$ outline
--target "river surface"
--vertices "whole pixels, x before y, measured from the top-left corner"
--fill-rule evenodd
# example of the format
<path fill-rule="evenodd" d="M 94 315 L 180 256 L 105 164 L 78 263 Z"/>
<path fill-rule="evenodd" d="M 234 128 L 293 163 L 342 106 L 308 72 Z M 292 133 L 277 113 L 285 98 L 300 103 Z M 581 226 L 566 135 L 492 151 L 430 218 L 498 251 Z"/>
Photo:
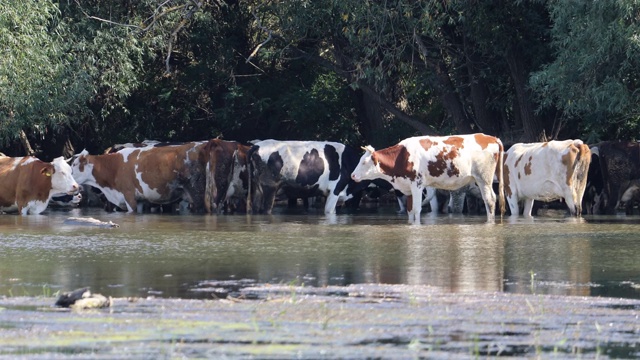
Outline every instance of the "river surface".
<path fill-rule="evenodd" d="M 327 216 L 320 214 L 289 214 L 281 209 L 271 216 L 226 215 L 212 216 L 107 213 L 99 209 L 76 209 L 69 211 L 50 211 L 38 216 L 0 215 L 0 296 L 40 296 L 90 285 L 92 291 L 115 297 L 206 298 L 225 296 L 233 287 L 266 284 L 326 287 L 356 284 L 397 284 L 434 286 L 446 292 L 464 293 L 478 291 L 530 294 L 544 294 L 640 298 L 640 216 L 603 216 L 578 219 L 565 217 L 559 212 L 550 212 L 534 219 L 503 220 L 488 224 L 484 216 L 440 215 L 433 217 L 424 214 L 420 224 L 408 224 L 405 215 L 397 215 L 390 209 L 367 213 Z M 62 224 L 70 216 L 90 217 L 119 224 L 118 228 L 99 228 Z"/>

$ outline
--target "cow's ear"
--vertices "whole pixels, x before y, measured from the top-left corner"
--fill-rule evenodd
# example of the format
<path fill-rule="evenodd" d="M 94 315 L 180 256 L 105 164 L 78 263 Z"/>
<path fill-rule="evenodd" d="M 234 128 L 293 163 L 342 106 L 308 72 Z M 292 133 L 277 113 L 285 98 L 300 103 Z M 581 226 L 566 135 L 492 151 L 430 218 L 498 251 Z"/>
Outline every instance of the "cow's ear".
<path fill-rule="evenodd" d="M 41 171 L 41 174 L 48 177 L 52 176 L 52 175 L 55 171 L 52 167 L 46 166 L 48 167 L 44 167 Z"/>

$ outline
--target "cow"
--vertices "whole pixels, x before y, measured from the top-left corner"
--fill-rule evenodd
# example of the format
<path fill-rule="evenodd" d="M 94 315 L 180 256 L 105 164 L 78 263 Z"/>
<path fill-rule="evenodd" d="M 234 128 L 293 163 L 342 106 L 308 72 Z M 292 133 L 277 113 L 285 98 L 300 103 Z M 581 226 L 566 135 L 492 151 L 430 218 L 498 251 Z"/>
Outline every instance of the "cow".
<path fill-rule="evenodd" d="M 206 162 L 206 177 L 205 208 L 208 213 L 220 213 L 224 211 L 233 211 L 235 208 L 244 209 L 248 186 L 247 153 L 251 147 L 234 141 L 227 141 L 219 139 L 213 139 L 206 144 L 202 151 L 202 160 Z M 232 201 L 235 200 L 242 199 L 242 201 Z"/>
<path fill-rule="evenodd" d="M 352 182 L 349 175 L 355 167 L 358 156 L 355 150 L 343 144 L 335 142 L 311 141 L 280 141 L 271 139 L 255 142 L 247 154 L 250 168 L 249 194 L 247 198 L 247 212 L 271 214 L 276 195 L 280 189 L 288 197 L 310 197 L 321 195 L 326 197 L 324 212 L 328 214 L 334 214 L 338 201 L 348 200 L 365 188 L 368 184 L 360 186 Z"/>
<path fill-rule="evenodd" d="M 139 211 L 138 203 L 144 201 L 156 204 L 167 204 L 182 200 L 188 201 L 192 212 L 200 213 L 205 211 L 206 166 L 201 151 L 208 142 L 202 141 L 177 144 L 166 144 L 162 143 L 141 147 L 124 148 L 114 153 L 98 155 L 91 155 L 85 150 L 75 156 L 72 163 L 73 175 L 78 183 L 90 185 L 101 190 L 109 202 L 130 212 Z"/>
<path fill-rule="evenodd" d="M 41 214 L 47 207 L 51 198 L 55 195 L 60 194 L 76 195 L 79 191 L 79 186 L 72 176 L 72 171 L 68 163 L 61 157 L 56 158 L 50 163 L 42 161 L 33 156 L 19 157 L 0 156 L 0 211 L 11 212 L 17 211 L 20 215 Z"/>
<path fill-rule="evenodd" d="M 55 195 L 50 199 L 49 204 L 50 207 L 63 208 L 69 208 L 78 207 L 82 200 L 82 195 L 79 191 L 79 193 L 72 195 L 66 194 L 58 195 L 60 194 Z"/>
<path fill-rule="evenodd" d="M 569 211 L 572 216 L 580 216 L 582 212 L 582 200 L 585 190 L 591 155 L 589 147 L 580 140 L 564 140 L 533 143 L 516 143 L 504 155 L 505 196 L 512 216 L 519 216 L 519 202 L 524 200 L 524 217 L 531 217 L 534 200 L 549 201 L 564 199 Z"/>
<path fill-rule="evenodd" d="M 357 182 L 381 178 L 391 183 L 396 189 L 409 196 L 407 206 L 409 221 L 419 221 L 423 189 L 430 187 L 447 190 L 456 190 L 475 181 L 479 188 L 486 207 L 488 222 L 495 218 L 496 195 L 492 188 L 494 176 L 498 176 L 500 208 L 502 215 L 505 207 L 503 192 L 503 168 L 502 164 L 504 149 L 501 141 L 497 138 L 480 133 L 467 135 L 441 136 L 424 136 L 407 138 L 393 146 L 377 151 L 371 146 L 364 147 L 365 151 L 350 178 Z"/>
<path fill-rule="evenodd" d="M 625 209 L 625 215 L 633 215 L 633 208 L 636 203 L 640 202 L 640 179 L 636 179 L 628 182 L 624 184 L 625 191 L 620 195 L 620 198 L 616 207 Z"/>
<path fill-rule="evenodd" d="M 603 190 L 600 196 L 605 199 L 604 214 L 616 214 L 618 206 L 629 184 L 640 178 L 640 143 L 636 142 L 612 141 L 595 144 L 591 147 L 593 153 L 598 155 L 599 162 L 592 166 L 598 166 L 602 177 L 602 184 Z"/>

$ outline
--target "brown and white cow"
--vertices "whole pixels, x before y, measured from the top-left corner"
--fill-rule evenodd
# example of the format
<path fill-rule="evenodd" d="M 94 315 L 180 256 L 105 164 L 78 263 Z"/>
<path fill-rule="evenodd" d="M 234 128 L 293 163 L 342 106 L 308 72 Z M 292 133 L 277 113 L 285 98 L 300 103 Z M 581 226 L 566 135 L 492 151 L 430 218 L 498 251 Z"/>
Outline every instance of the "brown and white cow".
<path fill-rule="evenodd" d="M 522 143 L 514 144 L 505 154 L 504 164 L 505 182 L 505 195 L 511 211 L 512 216 L 519 216 L 519 202 L 524 200 L 524 216 L 530 218 L 534 200 L 549 201 L 564 199 L 572 216 L 580 216 L 582 209 L 582 200 L 586 186 L 591 154 L 589 147 L 580 140 L 565 140 L 526 144 Z"/>
<path fill-rule="evenodd" d="M 206 144 L 202 151 L 202 155 L 203 159 L 206 163 L 206 178 L 205 207 L 207 212 L 212 213 L 219 213 L 225 210 L 225 206 L 229 206 L 228 211 L 233 211 L 233 208 L 245 208 L 248 185 L 247 153 L 251 147 L 234 141 L 227 141 L 219 139 L 213 139 Z M 231 203 L 234 199 L 238 201 Z"/>
<path fill-rule="evenodd" d="M 143 200 L 155 204 L 166 204 L 175 202 L 182 199 L 190 203 L 192 212 L 201 212 L 205 210 L 204 203 L 206 179 L 206 166 L 201 153 L 207 141 L 176 144 L 156 144 L 143 147 L 124 148 L 114 153 L 99 155 L 89 155 L 86 150 L 76 155 L 72 163 L 73 175 L 78 183 L 94 186 L 102 191 L 108 201 L 130 212 L 138 210 L 138 202 Z"/>
<path fill-rule="evenodd" d="M 488 220 L 494 219 L 496 195 L 491 186 L 496 174 L 499 181 L 499 196 L 501 213 L 504 213 L 503 178 L 503 169 L 502 164 L 504 149 L 500 139 L 479 133 L 477 134 L 436 137 L 432 136 L 413 137 L 406 139 L 391 147 L 376 151 L 370 146 L 365 147 L 365 152 L 351 176 L 354 181 L 370 180 L 380 178 L 387 180 L 398 190 L 410 197 L 407 202 L 409 220 L 418 221 L 421 212 L 422 190 L 427 187 L 449 190 L 455 190 L 475 181 L 479 188 L 486 207 Z"/>
<path fill-rule="evenodd" d="M 0 156 L 0 211 L 12 212 L 16 211 L 22 215 L 33 214 L 38 214 L 46 209 L 51 198 L 58 194 L 78 194 L 79 186 L 72 176 L 71 168 L 60 156 L 50 163 L 44 162 L 34 157 L 14 157 Z"/>

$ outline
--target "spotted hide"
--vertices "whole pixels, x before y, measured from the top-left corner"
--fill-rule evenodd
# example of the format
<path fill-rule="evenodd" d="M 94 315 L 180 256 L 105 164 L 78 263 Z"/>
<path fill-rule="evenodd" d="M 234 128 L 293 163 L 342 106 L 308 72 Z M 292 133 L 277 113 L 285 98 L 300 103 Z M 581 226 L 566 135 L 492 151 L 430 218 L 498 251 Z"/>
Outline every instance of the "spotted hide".
<path fill-rule="evenodd" d="M 505 194 L 512 216 L 519 216 L 519 202 L 524 201 L 524 216 L 530 218 L 534 200 L 549 201 L 564 199 L 572 216 L 580 216 L 582 211 L 582 200 L 586 185 L 591 155 L 589 147 L 580 140 L 564 140 L 525 144 L 521 143 L 515 144 L 505 153 L 505 163 L 504 167 L 505 177 Z"/>
<path fill-rule="evenodd" d="M 206 166 L 206 180 L 205 207 L 208 213 L 220 213 L 226 210 L 228 212 L 244 209 L 248 185 L 247 156 L 250 146 L 243 145 L 237 142 L 217 139 L 213 139 L 206 144 L 203 150 L 203 156 L 205 156 Z"/>
<path fill-rule="evenodd" d="M 480 134 L 438 137 L 425 136 L 408 138 L 393 146 L 377 151 L 368 145 L 365 152 L 351 176 L 354 181 L 370 180 L 380 178 L 388 181 L 398 190 L 410 197 L 407 202 L 409 220 L 419 220 L 423 189 L 430 187 L 447 190 L 455 190 L 475 181 L 483 197 L 489 221 L 494 218 L 496 195 L 492 188 L 493 179 L 496 174 L 499 180 L 500 210 L 504 209 L 502 160 L 503 156 L 503 145 L 498 138 Z"/>
<path fill-rule="evenodd" d="M 354 193 L 367 186 L 358 186 L 350 180 L 349 175 L 355 166 L 358 156 L 354 150 L 342 144 L 334 142 L 263 140 L 255 143 L 247 155 L 250 166 L 250 194 L 247 201 L 247 209 L 257 213 L 271 213 L 277 191 L 282 190 L 285 195 L 293 197 L 310 197 L 318 195 L 326 196 L 324 212 L 328 214 L 333 213 L 339 200 L 346 201 L 353 197 Z"/>
<path fill-rule="evenodd" d="M 50 200 L 54 195 L 63 194 L 73 195 L 79 193 L 79 186 L 72 176 L 72 170 L 62 157 L 56 158 L 50 163 L 44 162 L 34 157 L 12 157 L 0 156 L 0 211 L 12 212 L 16 211 L 22 215 L 33 214 L 38 214 L 46 209 Z"/>
<path fill-rule="evenodd" d="M 162 143 L 141 147 L 124 148 L 114 153 L 99 155 L 89 155 L 86 150 L 75 156 L 72 165 L 73 175 L 78 183 L 90 185 L 102 191 L 108 201 L 130 212 L 138 210 L 138 201 L 145 201 L 155 204 L 166 204 L 175 202 L 182 199 L 190 203 L 191 211 L 197 213 L 205 211 L 204 202 L 206 179 L 205 160 L 201 152 L 207 141 L 176 144 L 166 144 Z"/>

